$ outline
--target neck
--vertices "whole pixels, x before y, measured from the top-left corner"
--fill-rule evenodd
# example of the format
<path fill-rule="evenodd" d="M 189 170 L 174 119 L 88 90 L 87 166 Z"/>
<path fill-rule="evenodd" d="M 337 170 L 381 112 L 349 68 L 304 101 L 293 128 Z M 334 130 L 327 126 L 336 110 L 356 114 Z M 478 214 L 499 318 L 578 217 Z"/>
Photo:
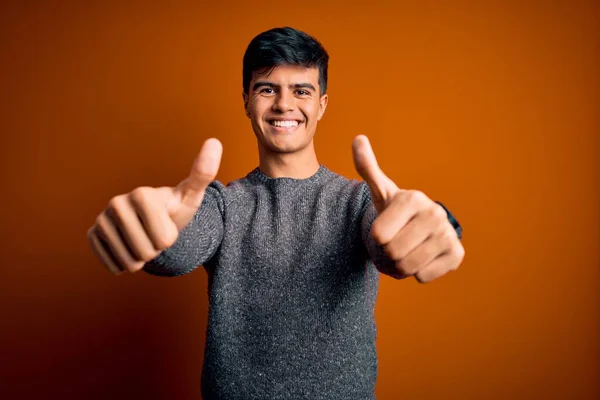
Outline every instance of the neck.
<path fill-rule="evenodd" d="M 291 153 L 279 153 L 268 151 L 259 145 L 259 159 L 260 157 L 259 169 L 266 175 L 272 178 L 278 178 L 285 177 L 299 179 L 305 179 L 314 175 L 318 170 L 320 166 L 314 148 L 313 141 L 307 147 L 299 151 Z"/>

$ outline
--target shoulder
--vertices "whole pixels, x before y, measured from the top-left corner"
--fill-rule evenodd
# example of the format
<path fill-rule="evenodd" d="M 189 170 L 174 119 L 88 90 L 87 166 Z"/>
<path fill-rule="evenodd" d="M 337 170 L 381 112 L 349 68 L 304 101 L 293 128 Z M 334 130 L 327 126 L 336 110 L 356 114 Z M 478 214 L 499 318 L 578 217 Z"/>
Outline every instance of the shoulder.
<path fill-rule="evenodd" d="M 344 176 L 330 170 L 326 180 L 323 181 L 322 186 L 323 190 L 327 192 L 332 198 L 336 199 L 336 202 L 340 202 L 347 203 L 347 206 L 362 211 L 371 201 L 371 197 L 368 185 L 364 181 L 350 178 Z"/>
<path fill-rule="evenodd" d="M 253 183 L 247 176 L 231 181 L 226 184 L 219 180 L 215 180 L 210 183 L 206 190 L 206 196 L 213 198 L 219 203 L 226 207 L 234 203 L 241 198 L 243 198 L 252 192 Z"/>

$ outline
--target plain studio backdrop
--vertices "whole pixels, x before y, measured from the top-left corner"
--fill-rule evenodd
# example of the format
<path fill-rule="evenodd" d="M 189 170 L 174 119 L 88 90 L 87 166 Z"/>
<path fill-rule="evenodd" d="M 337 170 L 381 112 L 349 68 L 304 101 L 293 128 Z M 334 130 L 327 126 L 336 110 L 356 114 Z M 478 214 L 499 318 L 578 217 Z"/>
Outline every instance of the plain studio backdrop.
<path fill-rule="evenodd" d="M 4 399 L 198 399 L 207 315 L 207 277 L 202 267 L 184 277 L 161 279 L 143 273 L 112 277 L 91 254 L 85 233 L 112 196 L 143 186 L 175 185 L 187 172 L 204 139 L 217 136 L 224 144 L 224 157 L 218 179 L 225 183 L 245 175 L 258 164 L 255 139 L 242 107 L 242 56 L 250 39 L 271 27 L 290 25 L 316 36 L 330 53 L 329 107 L 314 139 L 320 162 L 344 176 L 358 178 L 352 162 L 351 141 L 360 132 L 369 136 L 382 168 L 401 188 L 418 189 L 447 205 L 464 227 L 465 259 L 460 269 L 428 285 L 382 277 L 377 307 L 379 370 L 377 399 L 597 399 L 600 395 L 599 206 L 600 8 L 592 1 L 329 2 L 312 0 L 296 3 L 264 2 L 69 2 L 51 1 L 3 2 L 0 9 L 0 70 L 2 170 L 0 317 L 0 397 Z"/>

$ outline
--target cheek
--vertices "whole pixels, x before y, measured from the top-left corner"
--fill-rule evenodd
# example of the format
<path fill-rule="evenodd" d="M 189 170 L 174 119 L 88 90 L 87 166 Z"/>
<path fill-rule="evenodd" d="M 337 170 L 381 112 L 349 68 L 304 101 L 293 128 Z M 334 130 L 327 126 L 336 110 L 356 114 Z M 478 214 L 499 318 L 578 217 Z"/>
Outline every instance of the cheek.
<path fill-rule="evenodd" d="M 302 107 L 302 111 L 306 118 L 308 119 L 308 124 L 312 124 L 316 123 L 319 117 L 319 104 L 317 103 L 315 104 L 311 102 L 312 103 L 306 104 Z"/>
<path fill-rule="evenodd" d="M 270 107 L 269 101 L 265 99 L 258 98 L 250 104 L 249 110 L 253 117 L 253 118 L 257 120 L 261 120 Z"/>
<path fill-rule="evenodd" d="M 251 119 L 257 121 L 259 121 L 264 113 L 261 109 L 259 102 L 253 102 L 251 103 L 250 103 L 247 110 Z"/>

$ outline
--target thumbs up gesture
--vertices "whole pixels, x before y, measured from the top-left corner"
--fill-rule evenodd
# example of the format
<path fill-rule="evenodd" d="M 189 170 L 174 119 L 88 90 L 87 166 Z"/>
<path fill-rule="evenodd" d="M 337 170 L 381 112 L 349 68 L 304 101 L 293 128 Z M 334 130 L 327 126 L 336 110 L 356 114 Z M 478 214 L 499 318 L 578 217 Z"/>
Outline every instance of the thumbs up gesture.
<path fill-rule="evenodd" d="M 203 200 L 206 188 L 215 178 L 219 168 L 222 154 L 222 144 L 216 139 L 207 139 L 193 164 L 189 176 L 174 187 L 138 187 L 129 193 L 116 196 L 110 200 L 107 208 L 97 217 L 95 225 L 88 230 L 87 236 L 94 253 L 111 272 L 119 274 L 125 271 L 135 272 L 143 268 L 145 263 L 155 258 L 164 250 L 174 244 L 181 230 L 189 224 Z"/>
<path fill-rule="evenodd" d="M 464 257 L 464 249 L 443 207 L 430 199 L 421 191 L 400 189 L 379 167 L 368 138 L 360 134 L 353 140 L 353 156 L 356 170 L 367 184 L 370 190 L 373 203 L 377 211 L 378 215 L 372 225 L 371 234 L 376 242 L 383 247 L 387 256 L 394 262 L 401 277 L 413 276 L 421 283 L 429 282 L 457 269 Z"/>

